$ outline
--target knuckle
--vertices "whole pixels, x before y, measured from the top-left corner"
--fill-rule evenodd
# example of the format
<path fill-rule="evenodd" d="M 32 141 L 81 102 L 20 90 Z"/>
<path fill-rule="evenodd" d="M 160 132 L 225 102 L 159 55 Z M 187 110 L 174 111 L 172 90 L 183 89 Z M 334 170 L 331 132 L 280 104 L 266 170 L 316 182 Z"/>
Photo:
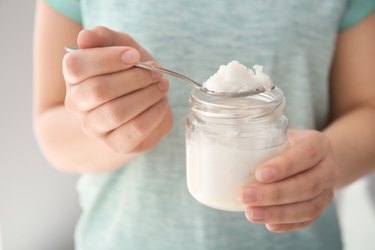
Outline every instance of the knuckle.
<path fill-rule="evenodd" d="M 282 160 L 282 164 L 284 169 L 288 169 L 293 165 L 293 161 L 290 155 L 288 154 L 284 154 Z"/>
<path fill-rule="evenodd" d="M 74 100 L 74 103 L 77 108 L 78 109 L 82 111 L 89 111 L 89 110 L 94 108 L 95 107 L 100 103 L 103 98 L 101 93 L 97 93 L 101 90 L 97 90 L 95 85 L 91 84 L 91 82 L 86 82 L 86 81 L 74 86 L 73 85 L 70 92 L 70 96 L 71 100 Z"/>
<path fill-rule="evenodd" d="M 84 91 L 87 98 L 90 102 L 94 104 L 103 102 L 108 94 L 107 95 L 108 91 L 107 84 L 104 83 L 102 79 L 97 79 L 96 78 L 89 80 L 91 81 L 90 84 L 87 84 Z"/>
<path fill-rule="evenodd" d="M 108 28 L 108 27 L 100 25 L 96 25 L 98 26 L 95 26 L 91 29 L 93 30 L 103 38 L 105 46 L 113 46 L 115 41 L 115 35 L 117 32 Z"/>
<path fill-rule="evenodd" d="M 120 35 L 121 35 L 122 38 L 125 43 L 123 44 L 129 44 L 129 45 L 131 44 L 135 49 L 139 50 L 139 46 L 136 46 L 139 44 L 136 44 L 133 38 L 132 37 L 132 36 L 125 32 L 121 32 L 121 33 L 115 31 L 115 32 L 110 33 L 112 34 L 116 33 Z"/>
<path fill-rule="evenodd" d="M 99 25 L 92 28 L 96 31 L 96 32 L 104 34 L 109 33 L 112 31 L 108 28 L 104 26 Z"/>
<path fill-rule="evenodd" d="M 132 41 L 132 38 L 129 34 L 124 32 L 125 33 L 121 33 L 125 39 L 131 39 Z"/>
<path fill-rule="evenodd" d="M 125 143 L 118 140 L 117 138 L 113 137 L 108 137 L 108 138 L 104 140 L 105 145 L 112 151 L 119 154 L 125 154 L 130 152 L 126 149 L 128 148 L 126 144 L 125 146 Z"/>
<path fill-rule="evenodd" d="M 146 129 L 142 124 L 139 119 L 134 119 L 130 121 L 129 120 L 127 127 L 128 125 L 128 130 L 130 139 L 137 140 L 139 140 L 139 138 L 143 138 L 145 137 L 145 133 Z"/>
<path fill-rule="evenodd" d="M 142 90 L 143 99 L 148 101 L 152 106 L 153 110 L 160 110 L 160 101 L 161 101 L 163 96 L 161 94 L 159 90 L 160 90 L 157 83 L 151 84 L 153 85 L 148 86 Z"/>
<path fill-rule="evenodd" d="M 137 153 L 142 153 L 147 151 L 151 149 L 157 145 L 158 141 L 159 140 L 153 140 L 149 141 L 143 141 L 135 147 L 132 151 L 132 152 Z"/>
<path fill-rule="evenodd" d="M 141 142 L 141 143 L 136 146 L 136 147 L 132 149 L 132 153 L 133 153 L 137 154 L 142 153 L 146 151 L 147 151 L 147 147 L 146 149 L 143 142 Z"/>
<path fill-rule="evenodd" d="M 130 121 L 125 124 L 109 133 L 106 137 L 105 139 L 105 143 L 113 152 L 124 154 L 132 152 L 133 153 L 138 153 L 134 151 L 139 147 L 140 142 L 142 141 L 139 135 L 142 132 L 139 132 L 139 128 L 135 124 L 134 126 L 134 121 Z"/>
<path fill-rule="evenodd" d="M 116 128 L 122 122 L 122 118 L 120 112 L 116 109 L 111 104 L 107 104 L 103 106 L 103 114 L 104 118 L 111 127 Z"/>
<path fill-rule="evenodd" d="M 289 153 L 287 153 L 283 155 L 282 154 L 281 166 L 279 169 L 279 170 L 282 174 L 286 176 L 291 176 L 289 175 L 294 174 L 293 160 Z"/>
<path fill-rule="evenodd" d="M 132 152 L 132 150 L 134 147 L 130 140 L 124 139 L 123 138 L 121 135 L 120 137 L 118 131 L 114 131 L 105 137 L 104 140 L 105 145 L 111 150 L 116 153 L 122 154 L 126 154 Z"/>
<path fill-rule="evenodd" d="M 315 148 L 313 144 L 309 143 L 308 142 L 305 146 L 305 151 L 307 159 L 312 160 L 310 161 L 315 161 L 317 159 L 318 153 L 317 149 Z"/>
<path fill-rule="evenodd" d="M 301 180 L 305 183 L 306 187 L 307 193 L 311 195 L 315 195 L 319 193 L 320 189 L 320 182 L 319 178 L 314 175 L 310 175 L 310 177 L 305 179 L 306 180 Z"/>

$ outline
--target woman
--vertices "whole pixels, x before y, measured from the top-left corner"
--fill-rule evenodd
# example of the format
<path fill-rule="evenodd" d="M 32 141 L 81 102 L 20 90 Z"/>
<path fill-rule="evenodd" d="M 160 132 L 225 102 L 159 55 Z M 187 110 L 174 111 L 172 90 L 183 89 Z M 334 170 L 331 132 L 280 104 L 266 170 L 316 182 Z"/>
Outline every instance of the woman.
<path fill-rule="evenodd" d="M 211 1 L 120 1 L 39 0 L 37 6 L 35 37 L 35 128 L 41 147 L 52 165 L 65 172 L 83 173 L 78 185 L 83 212 L 76 230 L 76 249 L 342 249 L 340 235 L 332 201 L 334 189 L 343 187 L 371 171 L 375 165 L 375 45 L 375 3 L 371 1 Z M 185 181 L 184 121 L 189 109 L 188 99 L 190 88 L 178 82 L 170 84 L 163 75 L 133 67 L 137 61 L 151 61 L 202 80 L 214 72 L 218 66 L 235 59 L 246 65 L 262 64 L 273 79 L 283 90 L 288 101 L 286 112 L 290 122 L 289 149 L 258 167 L 255 175 L 257 182 L 243 188 L 242 201 L 248 205 L 245 215 L 214 210 L 199 204 L 188 193 Z M 65 45 L 78 46 L 82 49 L 65 55 L 63 49 Z M 270 232 L 289 232 L 282 235 Z"/>

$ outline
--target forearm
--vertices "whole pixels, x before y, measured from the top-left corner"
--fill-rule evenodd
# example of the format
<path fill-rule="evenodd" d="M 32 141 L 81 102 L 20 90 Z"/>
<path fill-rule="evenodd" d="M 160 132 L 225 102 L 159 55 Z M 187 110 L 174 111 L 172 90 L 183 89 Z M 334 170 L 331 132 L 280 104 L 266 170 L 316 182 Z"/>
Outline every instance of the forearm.
<path fill-rule="evenodd" d="M 324 132 L 330 139 L 335 157 L 335 159 L 340 167 L 341 171 L 341 175 L 335 188 L 341 188 L 347 185 L 372 171 L 375 167 L 375 109 L 370 107 L 360 107 L 342 116 L 329 125 Z"/>
<path fill-rule="evenodd" d="M 52 165 L 62 171 L 75 173 L 96 172 L 103 172 L 115 169 L 125 164 L 130 160 L 135 157 L 135 154 L 129 155 L 113 153 L 105 144 L 94 138 L 87 136 L 84 132 L 78 119 L 67 111 L 64 106 L 59 106 L 49 109 L 35 117 L 35 132 L 42 149 L 46 157 Z"/>

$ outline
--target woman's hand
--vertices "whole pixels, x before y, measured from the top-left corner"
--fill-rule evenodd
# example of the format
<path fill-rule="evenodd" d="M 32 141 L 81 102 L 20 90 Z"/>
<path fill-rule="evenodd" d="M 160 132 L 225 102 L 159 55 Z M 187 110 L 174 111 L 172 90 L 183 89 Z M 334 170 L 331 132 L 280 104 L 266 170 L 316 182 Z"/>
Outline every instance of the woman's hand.
<path fill-rule="evenodd" d="M 266 162 L 257 168 L 255 174 L 256 182 L 250 184 L 243 189 L 242 196 L 243 203 L 247 204 L 246 217 L 251 222 L 256 223 L 265 224 L 268 230 L 275 232 L 284 232 L 291 231 L 303 228 L 313 223 L 329 205 L 333 198 L 334 187 L 339 175 L 339 168 L 334 159 L 329 139 L 324 134 L 317 131 L 302 131 L 292 130 L 288 132 L 289 146 L 287 150 L 282 154 Z"/>
<path fill-rule="evenodd" d="M 92 29 L 81 31 L 77 40 L 81 50 L 71 52 L 65 55 L 63 62 L 63 71 L 66 82 L 66 92 L 65 105 L 68 110 L 78 116 L 85 132 L 89 135 L 97 138 L 102 141 L 114 152 L 128 154 L 142 152 L 153 148 L 162 137 L 169 132 L 172 126 L 172 115 L 167 99 L 167 94 L 169 83 L 160 73 L 148 71 L 134 66 L 140 60 L 154 63 L 150 55 L 134 41 L 131 37 L 126 34 L 115 32 L 103 27 L 96 27 Z"/>

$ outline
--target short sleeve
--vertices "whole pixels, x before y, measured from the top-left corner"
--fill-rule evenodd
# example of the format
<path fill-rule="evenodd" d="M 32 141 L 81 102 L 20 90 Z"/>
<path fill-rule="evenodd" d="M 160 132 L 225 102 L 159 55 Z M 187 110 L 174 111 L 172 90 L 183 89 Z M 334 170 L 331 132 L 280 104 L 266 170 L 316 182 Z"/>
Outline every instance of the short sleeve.
<path fill-rule="evenodd" d="M 82 23 L 81 14 L 80 1 L 78 0 L 44 0 L 47 4 L 69 18 L 81 24 Z"/>
<path fill-rule="evenodd" d="M 351 27 L 364 19 L 375 10 L 375 0 L 348 0 L 347 3 L 346 8 L 342 17 L 339 29 L 341 31 Z"/>

